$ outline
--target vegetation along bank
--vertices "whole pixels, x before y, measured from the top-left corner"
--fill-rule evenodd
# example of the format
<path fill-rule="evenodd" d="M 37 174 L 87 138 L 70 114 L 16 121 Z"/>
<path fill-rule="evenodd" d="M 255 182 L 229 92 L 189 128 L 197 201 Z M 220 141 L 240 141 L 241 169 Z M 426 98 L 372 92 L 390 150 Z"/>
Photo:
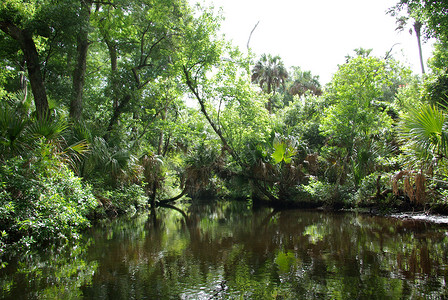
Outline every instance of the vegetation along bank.
<path fill-rule="evenodd" d="M 389 12 L 401 28 L 407 26 L 416 33 L 418 40 L 430 37 L 437 41 L 428 63 L 429 69 L 416 76 L 389 53 L 372 57 L 370 49 L 359 48 L 348 54 L 327 85 L 322 86 L 317 76 L 298 67 L 286 67 L 279 56 L 266 54 L 259 57 L 241 52 L 219 34 L 222 17 L 209 8 L 189 6 L 185 0 L 49 1 L 29 1 L 5 0 L 0 6 L 0 255 L 9 250 L 23 251 L 34 245 L 68 241 L 76 237 L 95 219 L 167 204 L 182 198 L 218 197 L 263 203 L 276 207 L 379 208 L 383 210 L 414 209 L 448 213 L 447 166 L 448 17 L 446 3 L 432 1 L 402 0 Z"/>

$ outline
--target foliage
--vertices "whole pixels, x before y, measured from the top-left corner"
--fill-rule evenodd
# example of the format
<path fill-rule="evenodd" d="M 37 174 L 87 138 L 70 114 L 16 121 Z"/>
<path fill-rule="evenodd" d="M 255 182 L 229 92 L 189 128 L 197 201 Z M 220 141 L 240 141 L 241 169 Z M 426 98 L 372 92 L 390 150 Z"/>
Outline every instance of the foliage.
<path fill-rule="evenodd" d="M 269 95 L 272 93 L 275 95 L 276 89 L 281 85 L 285 86 L 285 81 L 288 77 L 288 73 L 281 60 L 280 56 L 275 56 L 263 54 L 252 70 L 251 81 L 259 85 L 261 89 Z M 269 100 L 267 108 L 270 114 L 272 107 L 271 100 Z"/>
<path fill-rule="evenodd" d="M 430 103 L 434 105 L 440 105 L 445 108 L 448 103 L 448 74 L 444 73 L 440 73 L 442 74 L 428 76 L 425 81 L 423 85 L 422 97 Z"/>
<path fill-rule="evenodd" d="M 123 214 L 133 214 L 138 210 L 142 210 L 147 207 L 148 202 L 148 198 L 143 188 L 138 185 L 135 184 L 127 186 L 119 187 L 115 189 L 111 190 L 101 189 L 99 188 L 94 190 L 95 195 L 99 200 L 101 202 L 100 207 L 103 211 L 103 212 L 112 216 L 117 216 Z"/>
<path fill-rule="evenodd" d="M 2 240 L 8 246 L 15 246 L 27 248 L 34 243 L 41 244 L 51 241 L 63 241 L 77 237 L 80 231 L 90 225 L 87 217 L 97 205 L 96 201 L 89 186 L 81 182 L 80 178 L 76 177 L 62 162 L 52 157 L 47 144 L 42 144 L 34 151 L 39 151 L 38 156 L 27 158 L 14 158 L 6 161 L 0 170 L 1 185 L 1 227 L 5 229 L 6 234 L 3 235 Z"/>
<path fill-rule="evenodd" d="M 404 148 L 409 152 L 409 158 L 419 158 L 429 163 L 434 163 L 434 160 L 445 159 L 447 155 L 448 148 L 447 147 L 448 138 L 447 133 L 447 119 L 444 111 L 430 104 L 422 104 L 416 107 L 408 108 L 406 115 L 404 115 L 400 124 L 400 136 L 405 142 Z"/>
<path fill-rule="evenodd" d="M 324 113 L 325 116 L 322 121 L 320 129 L 329 140 L 326 147 L 327 159 L 332 160 L 342 168 L 338 173 L 337 183 L 343 183 L 348 174 L 354 182 L 355 186 L 359 184 L 363 177 L 372 172 L 378 163 L 377 159 L 385 155 L 390 155 L 392 148 L 381 146 L 386 142 L 390 144 L 392 140 L 386 141 L 391 131 L 393 111 L 388 103 L 388 99 L 384 97 L 385 93 L 390 87 L 394 86 L 394 81 L 404 80 L 407 75 L 407 70 L 402 68 L 392 61 L 391 63 L 379 58 L 358 56 L 349 60 L 346 64 L 342 65 L 334 76 L 330 86 L 324 96 L 330 104 Z M 387 152 L 376 150 L 381 148 Z"/>
<path fill-rule="evenodd" d="M 26 243 L 26 239 L 42 243 L 58 235 L 69 236 L 87 225 L 86 216 L 115 215 L 162 204 L 188 196 L 195 201 L 198 196 L 233 196 L 251 201 L 262 200 L 274 205 L 325 205 L 337 207 L 386 202 L 383 192 L 389 188 L 385 178 L 393 173 L 406 172 L 416 182 L 422 175 L 435 194 L 444 198 L 442 188 L 448 174 L 446 164 L 446 47 L 445 4 L 428 1 L 401 0 L 393 10 L 397 16 L 406 11 L 403 21 L 413 18 L 428 35 L 439 38 L 434 55 L 430 62 L 432 73 L 422 79 L 414 76 L 388 53 L 383 57 L 372 57 L 372 49 L 359 48 L 349 55 L 326 87 L 322 87 L 317 76 L 296 66 L 288 70 L 279 56 L 262 55 L 258 61 L 233 46 L 220 35 L 222 16 L 211 7 L 189 6 L 186 0 L 55 1 L 24 1 L 7 0 L 0 3 L 0 161 L 4 166 L 0 194 L 4 202 L 1 212 L 5 226 L 2 243 Z M 69 208 L 58 218 L 39 221 L 47 227 L 39 227 L 33 219 L 58 206 Z M 91 185 L 99 205 L 94 211 L 90 187 L 76 195 L 69 194 L 84 185 Z M 76 206 L 77 196 L 87 200 Z"/>
<path fill-rule="evenodd" d="M 295 95 L 299 95 L 299 97 L 303 95 L 308 91 L 312 94 L 318 96 L 322 95 L 322 90 L 321 86 L 319 82 L 319 76 L 313 76 L 310 71 L 303 71 L 298 67 L 293 67 L 291 73 L 290 71 L 290 76 L 291 84 L 289 88 L 290 92 L 293 96 Z"/>
<path fill-rule="evenodd" d="M 374 172 L 363 178 L 363 179 L 355 196 L 354 200 L 357 205 L 361 207 L 366 206 L 379 206 L 379 207 L 391 209 L 395 204 L 390 202 L 393 200 L 392 193 L 392 181 L 393 173 L 381 172 Z"/>
<path fill-rule="evenodd" d="M 420 19 L 425 23 L 427 27 L 425 32 L 427 37 L 435 37 L 441 40 L 446 40 L 448 37 L 448 18 L 446 14 L 447 7 L 447 3 L 444 1 L 433 1 L 411 0 L 400 0 L 397 5 L 391 8 L 391 12 L 397 13 L 404 10 L 410 15 L 416 16 Z"/>
<path fill-rule="evenodd" d="M 324 97 L 306 96 L 303 98 L 299 98 L 295 97 L 293 102 L 278 113 L 282 116 L 279 122 L 277 130 L 286 134 L 294 135 L 298 139 L 304 141 L 310 153 L 314 153 L 319 152 L 320 148 L 324 145 L 325 138 L 320 129 L 321 120 L 324 115 L 324 111 L 328 101 Z"/>

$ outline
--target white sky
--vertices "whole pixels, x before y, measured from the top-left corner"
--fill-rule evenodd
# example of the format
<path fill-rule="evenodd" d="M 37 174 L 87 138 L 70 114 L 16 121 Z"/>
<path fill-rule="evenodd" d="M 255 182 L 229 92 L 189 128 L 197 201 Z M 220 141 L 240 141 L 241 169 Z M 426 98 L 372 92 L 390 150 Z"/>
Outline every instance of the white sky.
<path fill-rule="evenodd" d="M 300 66 L 304 70 L 310 70 L 313 75 L 319 75 L 321 84 L 325 84 L 331 80 L 331 76 L 336 72 L 338 64 L 344 63 L 346 54 L 353 54 L 353 48 L 373 48 L 372 55 L 383 56 L 397 43 L 392 52 L 394 57 L 410 65 L 415 73 L 420 73 L 417 42 L 415 35 L 410 35 L 408 30 L 401 32 L 395 32 L 396 25 L 394 17 L 386 14 L 387 9 L 395 5 L 399 0 L 262 0 L 188 0 L 192 3 L 199 2 L 207 5 L 214 4 L 217 8 L 222 6 L 225 19 L 222 25 L 222 31 L 228 40 L 232 40 L 242 50 L 246 50 L 246 45 L 251 31 L 257 22 L 261 21 L 251 37 L 250 46 L 257 56 L 266 53 L 280 56 L 287 67 L 294 66 Z M 432 45 L 428 43 L 423 46 L 424 61 L 431 55 Z"/>

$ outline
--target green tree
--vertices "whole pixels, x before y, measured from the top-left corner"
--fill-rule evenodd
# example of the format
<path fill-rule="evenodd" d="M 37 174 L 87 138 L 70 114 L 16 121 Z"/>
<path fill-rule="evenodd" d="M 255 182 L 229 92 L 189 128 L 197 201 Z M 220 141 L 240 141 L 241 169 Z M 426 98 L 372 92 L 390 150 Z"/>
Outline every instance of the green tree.
<path fill-rule="evenodd" d="M 406 11 L 407 15 L 415 18 L 426 26 L 424 32 L 426 37 L 433 37 L 439 40 L 446 40 L 448 37 L 448 17 L 446 13 L 448 8 L 448 4 L 444 1 L 409 0 L 400 0 L 397 5 L 396 5 L 389 10 L 391 14 L 397 16 L 401 11 Z"/>
<path fill-rule="evenodd" d="M 0 29 L 3 33 L 3 38 L 7 37 L 13 39 L 18 45 L 22 52 L 26 63 L 28 75 L 34 97 L 35 104 L 38 118 L 42 118 L 48 114 L 48 108 L 49 110 L 47 95 L 44 82 L 38 50 L 33 36 L 39 36 L 48 37 L 48 33 L 41 25 L 41 12 L 40 8 L 35 1 L 26 4 L 15 1 L 3 1 L 0 7 Z"/>
<path fill-rule="evenodd" d="M 365 57 L 359 56 L 349 60 L 346 64 L 340 66 L 338 70 L 324 95 L 330 105 L 323 112 L 324 117 L 320 128 L 328 140 L 326 150 L 327 159 L 334 161 L 333 165 L 340 167 L 336 180 L 336 184 L 343 184 L 347 175 L 351 176 L 354 186 L 357 186 L 362 178 L 372 172 L 376 164 L 369 163 L 371 155 L 381 156 L 376 150 L 374 145 L 387 144 L 384 140 L 391 128 L 393 111 L 384 96 L 385 91 L 394 86 L 394 82 L 402 80 L 406 78 L 408 71 L 403 69 L 392 60 L 386 60 L 374 57 Z"/>
<path fill-rule="evenodd" d="M 423 25 L 422 21 L 419 20 L 418 17 L 414 17 L 412 23 L 412 28 L 409 29 L 409 33 L 412 35 L 413 31 L 414 32 L 416 36 L 419 54 L 419 58 L 422 74 L 425 74 L 425 70 L 423 57 L 422 46 L 422 29 Z M 396 19 L 397 26 L 396 30 L 399 31 L 404 31 L 411 17 L 407 16 L 402 16 Z"/>
<path fill-rule="evenodd" d="M 188 23 L 187 7 L 185 1 L 170 0 L 154 3 L 147 1 L 124 1 L 114 5 L 104 4 L 104 9 L 97 11 L 93 17 L 95 26 L 99 28 L 100 36 L 106 47 L 110 67 L 107 76 L 108 85 L 107 92 L 112 100 L 111 107 L 112 111 L 106 130 L 109 134 L 125 112 L 132 112 L 134 108 L 138 107 L 151 82 L 165 78 L 170 75 L 175 57 L 181 41 L 183 19 Z"/>
<path fill-rule="evenodd" d="M 321 85 L 319 81 L 319 76 L 315 75 L 312 75 L 311 71 L 302 71 L 300 67 L 291 67 L 292 71 L 288 73 L 291 74 L 288 81 L 288 89 L 290 94 L 294 96 L 294 95 L 298 95 L 299 97 L 303 96 L 307 92 L 313 95 L 320 96 L 322 93 L 322 89 Z"/>
<path fill-rule="evenodd" d="M 86 77 L 88 49 L 90 44 L 89 39 L 90 21 L 91 9 L 93 4 L 93 0 L 80 0 L 79 19 L 76 38 L 76 62 L 74 67 L 72 80 L 73 88 L 70 104 L 70 117 L 75 120 L 80 120 L 82 115 L 84 89 Z"/>
<path fill-rule="evenodd" d="M 281 60 L 280 56 L 275 56 L 263 54 L 252 70 L 252 75 L 251 79 L 253 83 L 255 83 L 259 85 L 261 89 L 269 95 L 272 93 L 272 96 L 270 96 L 267 107 L 269 113 L 273 112 L 272 111 L 272 97 L 274 96 L 277 89 L 280 85 L 284 85 L 285 81 L 288 77 L 288 73 Z"/>

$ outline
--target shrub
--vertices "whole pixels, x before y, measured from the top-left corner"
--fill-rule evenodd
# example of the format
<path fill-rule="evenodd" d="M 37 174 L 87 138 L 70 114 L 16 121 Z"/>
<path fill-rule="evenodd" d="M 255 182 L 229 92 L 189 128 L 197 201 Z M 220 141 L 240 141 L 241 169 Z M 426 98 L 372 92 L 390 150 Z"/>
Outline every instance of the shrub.
<path fill-rule="evenodd" d="M 127 213 L 133 213 L 140 209 L 143 209 L 148 203 L 148 198 L 145 194 L 144 188 L 136 184 L 132 184 L 132 185 L 120 187 L 112 190 L 96 189 L 95 192 L 98 198 L 101 199 L 102 205 L 105 211 L 106 212 L 112 215 L 117 215 Z"/>
<path fill-rule="evenodd" d="M 374 205 L 378 206 L 393 205 L 396 205 L 392 203 L 388 203 L 392 200 L 384 192 L 390 190 L 390 194 L 392 192 L 391 187 L 391 178 L 394 174 L 392 173 L 374 172 L 364 178 L 361 182 L 358 190 L 355 196 L 355 201 L 358 206 L 367 206 Z"/>
<path fill-rule="evenodd" d="M 318 179 L 314 176 L 310 176 L 310 178 L 308 184 L 302 186 L 303 191 L 307 193 L 312 201 L 319 203 L 329 203 L 331 199 L 332 193 L 334 189 L 333 185 L 322 181 L 316 180 Z"/>
<path fill-rule="evenodd" d="M 90 187 L 82 182 L 65 164 L 50 156 L 30 156 L 34 158 L 27 159 L 16 157 L 5 162 L 0 168 L 0 227 L 4 229 L 0 239 L 0 244 L 2 253 L 7 246 L 27 247 L 31 244 L 41 244 L 51 241 L 64 241 L 77 237 L 80 230 L 90 225 L 86 216 L 97 206 L 97 202 L 93 195 Z"/>

